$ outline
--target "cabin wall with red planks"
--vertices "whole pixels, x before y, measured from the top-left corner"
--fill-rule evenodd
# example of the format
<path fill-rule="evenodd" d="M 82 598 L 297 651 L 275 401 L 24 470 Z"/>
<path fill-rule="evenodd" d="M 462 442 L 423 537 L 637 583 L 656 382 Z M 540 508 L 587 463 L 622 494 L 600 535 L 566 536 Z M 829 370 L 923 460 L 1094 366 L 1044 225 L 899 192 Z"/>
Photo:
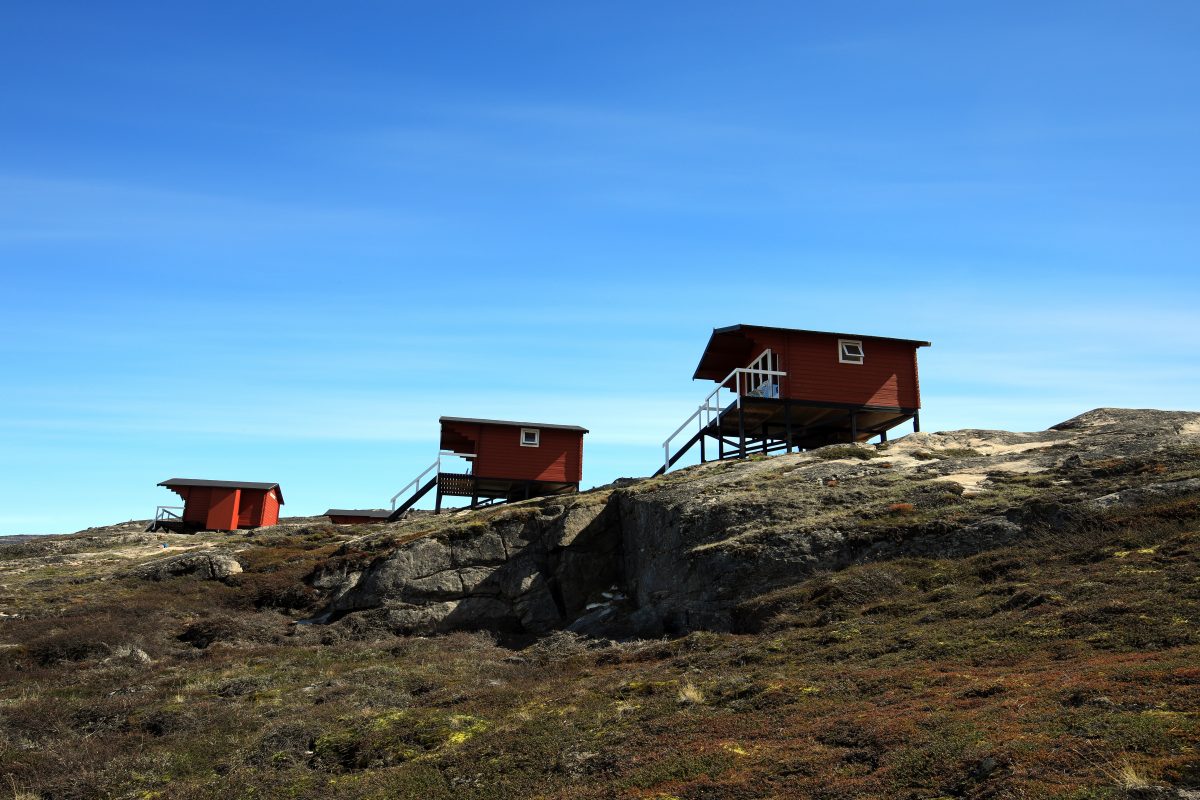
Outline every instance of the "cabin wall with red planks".
<path fill-rule="evenodd" d="M 580 431 L 531 426 L 539 431 L 539 443 L 536 447 L 521 445 L 521 433 L 523 426 L 471 423 L 445 422 L 443 426 L 443 447 L 452 437 L 456 442 L 460 437 L 473 443 L 474 458 L 472 471 L 475 476 L 521 480 L 576 483 L 582 481 L 583 438 L 584 432 Z"/>
<path fill-rule="evenodd" d="M 778 356 L 778 368 L 787 373 L 781 388 L 782 397 L 798 400 L 856 405 L 870 405 L 906 408 L 920 408 L 916 345 L 900 341 L 795 331 L 781 331 L 747 328 L 744 333 L 750 346 L 744 367 L 768 348 Z M 839 342 L 843 338 L 862 342 L 864 356 L 862 364 L 842 363 L 839 359 Z"/>
<path fill-rule="evenodd" d="M 259 526 L 272 526 L 278 524 L 280 511 L 280 503 L 277 489 L 272 489 L 266 492 L 262 502 L 262 512 L 256 524 Z"/>
<path fill-rule="evenodd" d="M 206 529 L 211 530 L 231 531 L 238 529 L 238 515 L 241 493 L 241 489 L 211 488 L 211 499 L 205 524 Z"/>

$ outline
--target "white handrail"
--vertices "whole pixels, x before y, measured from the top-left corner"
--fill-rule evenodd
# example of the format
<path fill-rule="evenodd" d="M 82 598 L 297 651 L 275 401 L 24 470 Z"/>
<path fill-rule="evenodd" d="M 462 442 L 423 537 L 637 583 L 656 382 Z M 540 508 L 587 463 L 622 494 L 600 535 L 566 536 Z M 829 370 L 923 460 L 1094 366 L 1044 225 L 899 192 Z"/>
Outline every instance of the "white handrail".
<path fill-rule="evenodd" d="M 673 439 L 686 429 L 694 419 L 698 419 L 698 431 L 702 431 L 723 413 L 719 393 L 730 381 L 734 382 L 734 399 L 728 407 L 740 407 L 743 395 L 756 391 L 762 386 L 771 382 L 771 378 L 784 378 L 787 373 L 783 371 L 751 368 L 736 368 L 706 397 L 702 403 L 663 443 L 664 453 L 664 472 L 670 469 L 670 445 Z M 752 376 L 746 382 L 746 391 L 742 389 L 742 374 Z M 770 353 L 769 349 L 751 363 L 758 363 Z M 757 383 L 752 382 L 754 378 L 758 378 Z"/>
<path fill-rule="evenodd" d="M 172 519 L 182 521 L 184 508 L 183 506 L 157 506 L 149 531 L 157 531 L 161 523 Z"/>
<path fill-rule="evenodd" d="M 440 451 L 436 460 L 416 477 L 390 498 L 392 510 L 395 510 L 398 498 L 405 493 L 411 488 L 415 488 L 419 489 L 422 479 L 430 472 L 436 469 L 439 474 L 441 471 L 441 463 L 443 456 L 453 456 L 469 460 L 475 458 L 477 454 L 461 454 L 450 451 Z"/>
<path fill-rule="evenodd" d="M 396 507 L 396 502 L 399 497 L 407 492 L 410 488 L 419 487 L 421 480 L 430 472 L 434 470 L 440 471 L 441 454 L 434 462 L 400 490 L 396 494 L 392 496 L 390 502 L 393 511 Z"/>

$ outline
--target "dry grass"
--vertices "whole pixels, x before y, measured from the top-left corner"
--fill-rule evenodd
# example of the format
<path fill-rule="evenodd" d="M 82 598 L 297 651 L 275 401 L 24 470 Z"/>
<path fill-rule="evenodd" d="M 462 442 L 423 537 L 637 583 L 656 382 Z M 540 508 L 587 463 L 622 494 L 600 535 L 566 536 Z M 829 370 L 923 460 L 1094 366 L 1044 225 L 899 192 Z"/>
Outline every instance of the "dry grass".
<path fill-rule="evenodd" d="M 1112 773 L 1114 781 L 1119 788 L 1127 790 L 1139 790 L 1151 788 L 1152 782 L 1144 775 L 1139 770 L 1133 763 L 1126 759 L 1121 762 Z"/>
<path fill-rule="evenodd" d="M 703 705 L 706 699 L 703 690 L 698 687 L 689 681 L 685 681 L 680 687 L 677 694 L 677 699 L 680 705 Z"/>

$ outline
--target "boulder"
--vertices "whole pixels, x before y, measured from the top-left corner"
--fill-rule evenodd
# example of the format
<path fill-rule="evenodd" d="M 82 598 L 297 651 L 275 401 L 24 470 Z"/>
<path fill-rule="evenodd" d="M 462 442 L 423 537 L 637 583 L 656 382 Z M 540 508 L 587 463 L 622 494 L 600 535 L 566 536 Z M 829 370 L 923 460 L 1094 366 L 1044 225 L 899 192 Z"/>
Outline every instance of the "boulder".
<path fill-rule="evenodd" d="M 138 566 L 125 573 L 143 579 L 156 581 L 187 576 L 192 576 L 206 580 L 221 580 L 242 572 L 242 566 L 232 554 L 222 551 L 207 551 L 190 552 L 158 559 Z"/>

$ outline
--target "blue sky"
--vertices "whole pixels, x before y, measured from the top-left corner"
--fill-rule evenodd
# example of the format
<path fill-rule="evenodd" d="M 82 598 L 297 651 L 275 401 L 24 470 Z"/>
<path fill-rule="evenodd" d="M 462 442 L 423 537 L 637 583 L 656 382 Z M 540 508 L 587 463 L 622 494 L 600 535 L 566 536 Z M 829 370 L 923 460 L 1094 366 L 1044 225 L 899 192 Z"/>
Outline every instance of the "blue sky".
<path fill-rule="evenodd" d="M 711 328 L 741 322 L 932 339 L 922 354 L 923 428 L 1041 428 L 1100 405 L 1196 409 L 1199 405 L 1200 8 L 1193 3 L 748 3 L 310 3 L 43 3 L 10 5 L 0 33 L 0 534 L 67 531 L 146 515 L 175 497 L 154 484 L 170 476 L 281 481 L 291 514 L 381 503 L 435 457 L 439 414 L 542 420 L 588 426 L 585 484 L 653 471 L 661 441 L 709 390 L 689 379 Z"/>

